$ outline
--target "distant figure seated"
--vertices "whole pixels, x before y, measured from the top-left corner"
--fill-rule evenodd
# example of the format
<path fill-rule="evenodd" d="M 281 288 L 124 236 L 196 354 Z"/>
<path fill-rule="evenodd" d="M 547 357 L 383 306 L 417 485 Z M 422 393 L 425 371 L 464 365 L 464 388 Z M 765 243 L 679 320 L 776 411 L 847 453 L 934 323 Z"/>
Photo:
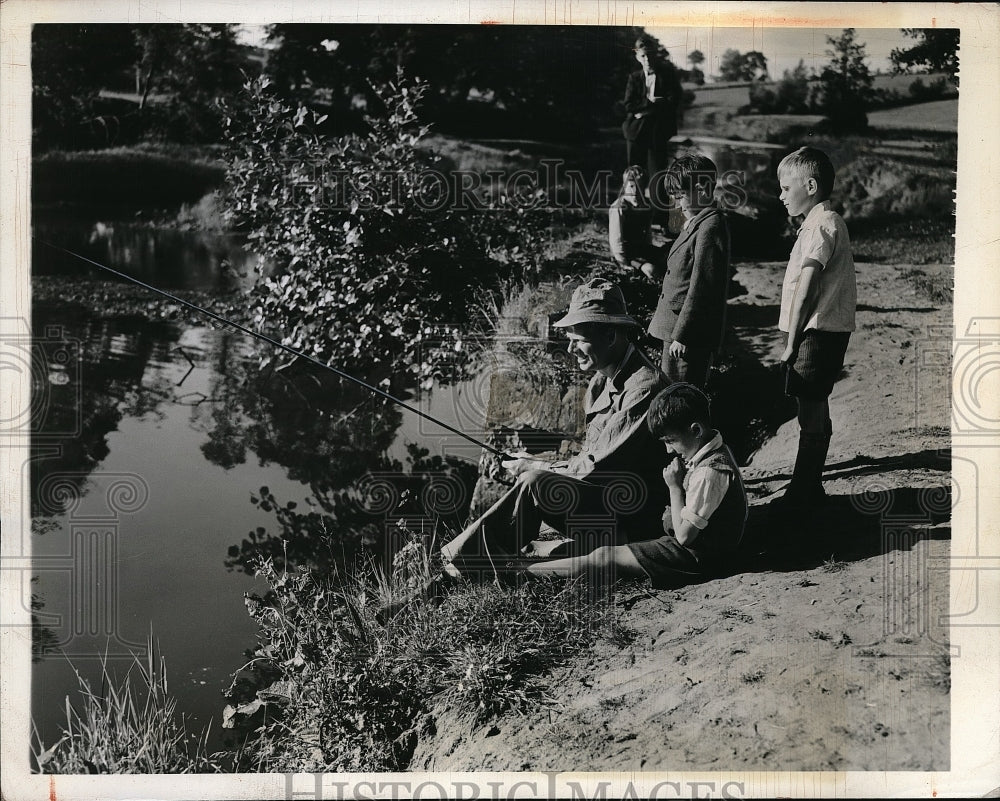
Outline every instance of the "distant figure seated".
<path fill-rule="evenodd" d="M 648 427 L 653 435 L 662 441 L 667 452 L 678 456 L 663 471 L 663 480 L 669 491 L 669 503 L 662 517 L 662 536 L 642 540 L 633 536 L 627 544 L 602 546 L 584 555 L 538 562 L 522 567 L 527 576 L 553 575 L 567 577 L 586 575 L 603 583 L 626 577 L 649 577 L 657 587 L 674 587 L 700 580 L 736 549 L 742 538 L 748 512 L 747 498 L 738 466 L 718 432 L 710 427 L 708 398 L 697 388 L 687 383 L 675 383 L 660 392 L 652 402 L 648 415 Z"/>
<path fill-rule="evenodd" d="M 666 383 L 661 373 L 628 339 L 628 332 L 639 324 L 629 316 L 619 287 L 596 278 L 575 290 L 568 313 L 553 325 L 567 329 L 568 349 L 582 370 L 594 372 L 584 399 L 587 428 L 582 451 L 564 464 L 549 464 L 523 454 L 502 464 L 517 479 L 514 486 L 495 504 L 441 550 L 451 576 L 494 578 L 537 535 L 543 522 L 570 539 L 575 551 L 586 552 L 604 544 L 625 542 L 629 532 L 643 532 L 658 524 L 668 495 L 660 477 L 667 460 L 645 421 L 652 398 Z"/>
<path fill-rule="evenodd" d="M 609 208 L 609 244 L 612 256 L 618 265 L 624 268 L 639 269 L 650 278 L 654 278 L 653 251 L 651 237 L 651 227 L 652 209 L 645 194 L 646 184 L 645 174 L 641 167 L 631 166 L 625 170 L 619 195 Z"/>

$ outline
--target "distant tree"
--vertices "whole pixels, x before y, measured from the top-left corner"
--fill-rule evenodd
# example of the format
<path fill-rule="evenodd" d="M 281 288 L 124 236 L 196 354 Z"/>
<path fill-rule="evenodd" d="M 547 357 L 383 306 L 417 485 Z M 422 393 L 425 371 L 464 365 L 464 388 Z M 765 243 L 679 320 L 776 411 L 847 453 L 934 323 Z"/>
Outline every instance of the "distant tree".
<path fill-rule="evenodd" d="M 32 30 L 32 123 L 36 145 L 66 143 L 73 140 L 81 124 L 95 116 L 100 90 L 109 84 L 116 82 L 116 76 L 129 68 L 133 58 L 133 45 L 129 26 L 77 24 L 35 24 Z"/>
<path fill-rule="evenodd" d="M 736 49 L 727 49 L 721 57 L 719 67 L 719 77 L 727 81 L 751 81 L 761 79 L 766 79 L 768 74 L 766 57 L 759 51 L 750 51 L 743 55 Z"/>
<path fill-rule="evenodd" d="M 749 88 L 750 108 L 760 113 L 775 113 L 800 114 L 809 112 L 809 91 L 808 74 L 803 61 L 801 59 L 793 71 L 785 70 L 782 79 L 772 88 L 762 82 L 753 82 Z"/>
<path fill-rule="evenodd" d="M 790 71 L 785 69 L 782 79 L 776 88 L 776 93 L 778 101 L 788 113 L 805 113 L 809 111 L 808 101 L 809 91 L 809 76 L 803 60 L 800 59 L 796 67 Z"/>
<path fill-rule="evenodd" d="M 705 61 L 705 55 L 699 50 L 694 50 L 688 54 L 687 60 L 691 65 L 690 71 L 679 70 L 682 79 L 698 85 L 703 85 L 705 81 L 704 73 L 699 65 Z"/>
<path fill-rule="evenodd" d="M 218 97 L 235 94 L 242 84 L 241 68 L 246 64 L 245 49 L 236 42 L 234 26 L 225 24 L 154 24 L 132 25 L 44 24 L 34 26 L 32 42 L 33 124 L 37 142 L 68 146 L 97 144 L 94 139 L 81 136 L 81 132 L 98 122 L 111 131 L 111 117 L 116 117 L 118 131 L 123 117 L 130 121 L 133 135 L 153 133 L 175 139 L 205 141 L 217 140 L 222 134 L 214 108 Z M 134 87 L 137 102 L 101 97 L 102 90 L 111 89 L 128 92 L 130 82 Z M 155 105 L 150 99 L 158 94 Z"/>
<path fill-rule="evenodd" d="M 236 41 L 234 24 L 151 24 L 134 26 L 136 93 L 139 97 L 139 113 L 147 113 L 151 93 L 161 95 L 149 125 L 158 132 L 173 140 L 217 141 L 221 135 L 221 127 L 217 110 L 217 99 L 233 96 L 240 90 L 243 80 L 241 69 L 247 62 L 245 51 Z"/>
<path fill-rule="evenodd" d="M 285 99 L 312 104 L 328 104 L 331 121 L 349 127 L 360 119 L 359 108 L 377 109 L 379 101 L 369 82 L 393 81 L 398 67 L 426 82 L 428 88 L 420 110 L 421 119 L 442 129 L 463 132 L 490 129 L 493 135 L 504 117 L 515 122 L 529 136 L 526 125 L 568 135 L 613 122 L 619 117 L 614 105 L 623 95 L 627 73 L 637 68 L 631 49 L 642 28 L 557 26 L 368 25 L 346 24 L 312 25 L 283 24 L 271 26 L 269 40 L 273 48 L 266 70 Z"/>
<path fill-rule="evenodd" d="M 821 72 L 819 94 L 811 103 L 829 118 L 833 129 L 842 132 L 867 129 L 866 106 L 871 97 L 873 77 L 866 63 L 865 44 L 857 41 L 854 28 L 846 28 L 839 37 L 827 37 L 827 43 L 833 47 L 825 52 L 832 60 Z"/>
<path fill-rule="evenodd" d="M 741 72 L 740 72 L 742 80 L 766 80 L 768 76 L 767 61 L 765 56 L 760 51 L 750 51 L 742 56 Z"/>
<path fill-rule="evenodd" d="M 724 51 L 720 59 L 719 66 L 719 76 L 722 80 L 729 81 L 737 81 L 742 80 L 743 57 L 741 53 L 737 50 L 731 48 Z"/>
<path fill-rule="evenodd" d="M 959 65 L 958 52 L 960 31 L 956 29 L 947 29 L 905 28 L 901 31 L 908 37 L 916 40 L 916 44 L 908 48 L 897 48 L 892 50 L 890 57 L 895 72 L 900 73 L 907 72 L 914 68 L 920 68 L 927 72 L 944 72 L 957 86 Z"/>

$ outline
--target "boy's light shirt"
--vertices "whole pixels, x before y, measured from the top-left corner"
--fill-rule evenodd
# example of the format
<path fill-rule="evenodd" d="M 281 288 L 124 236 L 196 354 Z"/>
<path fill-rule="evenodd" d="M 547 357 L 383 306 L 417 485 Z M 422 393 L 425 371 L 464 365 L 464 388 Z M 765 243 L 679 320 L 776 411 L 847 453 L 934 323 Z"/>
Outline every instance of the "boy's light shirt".
<path fill-rule="evenodd" d="M 645 74 L 647 92 L 647 99 L 651 102 L 655 99 L 655 90 L 656 76 L 655 71 L 651 71 Z"/>
<path fill-rule="evenodd" d="M 855 269 L 846 225 L 840 215 L 833 211 L 829 200 L 819 203 L 808 213 L 799 230 L 783 280 L 779 324 L 779 330 L 788 332 L 793 298 L 806 260 L 813 260 L 824 266 L 817 278 L 817 292 L 813 314 L 808 318 L 803 329 L 847 332 L 855 330 L 855 315 L 857 299 Z"/>
<path fill-rule="evenodd" d="M 700 530 L 704 530 L 708 525 L 711 516 L 721 504 L 732 481 L 728 474 L 713 468 L 698 469 L 699 465 L 709 454 L 722 447 L 723 441 L 720 433 L 715 432 L 715 436 L 698 451 L 689 461 L 685 461 L 686 471 L 683 483 L 685 492 L 685 504 L 680 513 L 682 519 L 687 521 Z M 668 507 L 666 518 L 671 513 Z"/>

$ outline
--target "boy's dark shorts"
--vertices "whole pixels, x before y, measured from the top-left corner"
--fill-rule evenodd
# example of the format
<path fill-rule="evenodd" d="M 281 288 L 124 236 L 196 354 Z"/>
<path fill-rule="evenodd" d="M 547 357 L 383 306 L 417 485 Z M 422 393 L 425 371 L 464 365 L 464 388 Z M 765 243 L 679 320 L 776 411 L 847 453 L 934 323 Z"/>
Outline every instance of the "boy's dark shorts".
<path fill-rule="evenodd" d="M 655 539 L 630 542 L 627 546 L 638 561 L 640 566 L 650 579 L 655 588 L 674 588 L 697 582 L 702 574 L 702 568 L 698 560 L 691 551 L 681 545 L 671 533 Z"/>
<path fill-rule="evenodd" d="M 845 355 L 851 332 L 832 332 L 810 329 L 805 332 L 794 364 L 788 368 L 785 377 L 785 394 L 805 400 L 821 401 L 828 398 L 843 367 Z"/>

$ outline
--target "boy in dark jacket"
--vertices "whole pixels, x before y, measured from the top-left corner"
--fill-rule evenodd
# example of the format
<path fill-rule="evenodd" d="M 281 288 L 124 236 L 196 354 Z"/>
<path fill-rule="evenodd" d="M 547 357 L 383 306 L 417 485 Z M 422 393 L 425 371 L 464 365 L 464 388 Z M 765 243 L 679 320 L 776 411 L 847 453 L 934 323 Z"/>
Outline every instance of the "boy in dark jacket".
<path fill-rule="evenodd" d="M 687 155 L 675 160 L 667 172 L 667 187 L 685 215 L 685 225 L 670 249 L 660 297 L 648 329 L 651 335 L 663 341 L 661 367 L 670 380 L 688 382 L 704 390 L 712 360 L 723 340 L 730 268 L 730 235 L 725 213 L 715 204 L 714 195 L 717 179 L 717 166 L 705 156 Z"/>
<path fill-rule="evenodd" d="M 646 169 L 650 196 L 659 209 L 666 199 L 661 196 L 662 172 L 667 162 L 670 139 L 677 133 L 678 113 L 682 98 L 682 89 L 676 69 L 669 59 L 659 60 L 656 42 L 647 36 L 636 40 L 634 51 L 635 58 L 642 68 L 629 74 L 624 101 L 626 115 L 622 128 L 626 143 L 628 166 L 636 165 Z"/>

